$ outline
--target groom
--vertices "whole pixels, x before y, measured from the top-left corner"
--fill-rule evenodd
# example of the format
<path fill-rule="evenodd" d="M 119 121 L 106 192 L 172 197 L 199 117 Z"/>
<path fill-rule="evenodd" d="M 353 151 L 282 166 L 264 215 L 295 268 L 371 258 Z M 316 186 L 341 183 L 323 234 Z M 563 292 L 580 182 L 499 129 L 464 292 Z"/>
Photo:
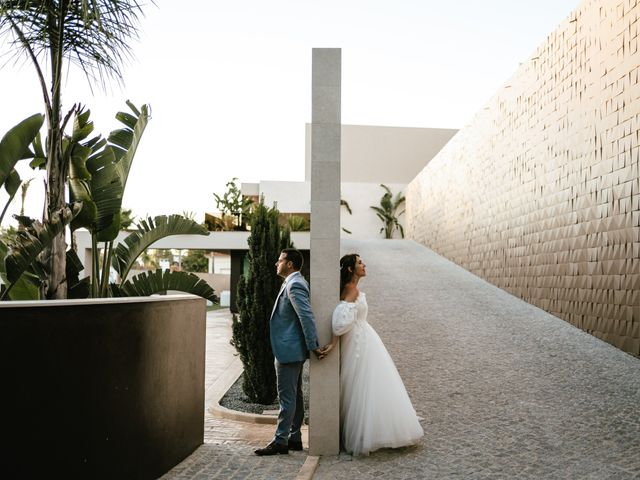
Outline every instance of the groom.
<path fill-rule="evenodd" d="M 280 411 L 278 416 L 277 427 L 274 440 L 265 447 L 255 450 L 255 454 L 262 456 L 266 455 L 287 454 L 289 450 L 303 450 L 301 428 L 304 417 L 304 406 L 302 388 L 302 376 L 303 364 L 309 356 L 309 351 L 313 351 L 318 359 L 322 359 L 328 352 L 328 346 L 319 347 L 315 322 L 310 303 L 309 286 L 300 272 L 303 262 L 302 254 L 298 250 L 290 248 L 282 250 L 276 264 L 277 274 L 284 279 L 272 311 L 270 322 L 270 336 L 275 362 Z"/>

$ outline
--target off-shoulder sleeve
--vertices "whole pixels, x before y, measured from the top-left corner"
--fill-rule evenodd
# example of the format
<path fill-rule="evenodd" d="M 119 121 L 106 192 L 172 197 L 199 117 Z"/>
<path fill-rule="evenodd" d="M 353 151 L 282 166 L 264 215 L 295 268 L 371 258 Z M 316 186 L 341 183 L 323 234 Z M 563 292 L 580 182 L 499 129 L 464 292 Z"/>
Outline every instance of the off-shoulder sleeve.
<path fill-rule="evenodd" d="M 338 304 L 333 313 L 332 320 L 332 326 L 333 334 L 337 336 L 345 334 L 353 327 L 356 316 L 356 304 L 354 303 L 342 302 Z"/>

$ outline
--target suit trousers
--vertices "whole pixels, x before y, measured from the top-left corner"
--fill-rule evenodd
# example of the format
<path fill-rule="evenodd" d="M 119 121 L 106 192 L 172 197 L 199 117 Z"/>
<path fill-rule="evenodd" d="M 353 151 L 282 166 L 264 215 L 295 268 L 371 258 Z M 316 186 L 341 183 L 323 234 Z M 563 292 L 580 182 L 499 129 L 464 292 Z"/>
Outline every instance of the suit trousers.
<path fill-rule="evenodd" d="M 288 445 L 289 440 L 297 441 L 301 441 L 301 428 L 304 417 L 304 404 L 302 388 L 302 374 L 304 362 L 281 363 L 275 360 L 275 365 L 277 380 L 277 387 L 279 398 L 279 404 L 280 408 L 277 423 L 277 427 L 275 437 L 275 442 L 279 444 Z"/>

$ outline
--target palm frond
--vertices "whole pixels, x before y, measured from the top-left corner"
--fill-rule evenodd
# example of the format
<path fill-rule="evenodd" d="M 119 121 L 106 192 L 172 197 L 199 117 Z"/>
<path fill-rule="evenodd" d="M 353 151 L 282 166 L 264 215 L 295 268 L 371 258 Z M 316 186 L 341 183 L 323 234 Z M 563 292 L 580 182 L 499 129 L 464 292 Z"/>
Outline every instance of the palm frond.
<path fill-rule="evenodd" d="M 120 296 L 147 296 L 170 290 L 175 290 L 199 296 L 213 302 L 217 302 L 214 290 L 203 280 L 194 274 L 185 272 L 174 272 L 158 269 L 154 272 L 147 272 L 137 275 L 126 281 L 116 288 Z"/>
<path fill-rule="evenodd" d="M 10 41 L 16 56 L 24 53 L 29 46 L 31 60 L 48 54 L 53 46 L 63 58 L 80 67 L 91 83 L 97 81 L 105 87 L 107 78 L 121 79 L 122 75 L 121 65 L 131 57 L 130 40 L 138 37 L 139 22 L 142 15 L 142 4 L 134 0 L 101 0 L 61 2 L 50 0 L 4 0 L 0 5 L 0 35 L 11 33 L 14 39 Z M 50 28 L 53 24 L 58 28 Z"/>
<path fill-rule="evenodd" d="M 180 215 L 172 215 L 170 216 L 159 216 L 138 222 L 138 230 L 133 232 L 124 239 L 124 243 L 120 243 L 116 248 L 114 257 L 112 262 L 113 266 L 123 280 L 125 280 L 131 268 L 138 257 L 155 242 L 163 238 L 174 235 L 187 234 L 209 235 L 208 229 L 192 220 L 184 218 Z"/>

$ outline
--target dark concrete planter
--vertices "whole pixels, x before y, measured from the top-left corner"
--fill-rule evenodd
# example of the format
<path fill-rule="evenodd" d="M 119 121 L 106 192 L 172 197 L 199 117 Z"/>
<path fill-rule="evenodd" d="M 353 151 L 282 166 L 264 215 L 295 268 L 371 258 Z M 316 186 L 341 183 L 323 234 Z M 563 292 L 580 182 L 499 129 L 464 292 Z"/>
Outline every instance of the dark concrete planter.
<path fill-rule="evenodd" d="M 81 301 L 0 302 L 0 375 L 2 392 L 0 396 L 2 476 L 8 478 L 152 479 L 160 476 L 193 452 L 204 440 L 205 300 L 190 296 L 85 300 Z"/>

